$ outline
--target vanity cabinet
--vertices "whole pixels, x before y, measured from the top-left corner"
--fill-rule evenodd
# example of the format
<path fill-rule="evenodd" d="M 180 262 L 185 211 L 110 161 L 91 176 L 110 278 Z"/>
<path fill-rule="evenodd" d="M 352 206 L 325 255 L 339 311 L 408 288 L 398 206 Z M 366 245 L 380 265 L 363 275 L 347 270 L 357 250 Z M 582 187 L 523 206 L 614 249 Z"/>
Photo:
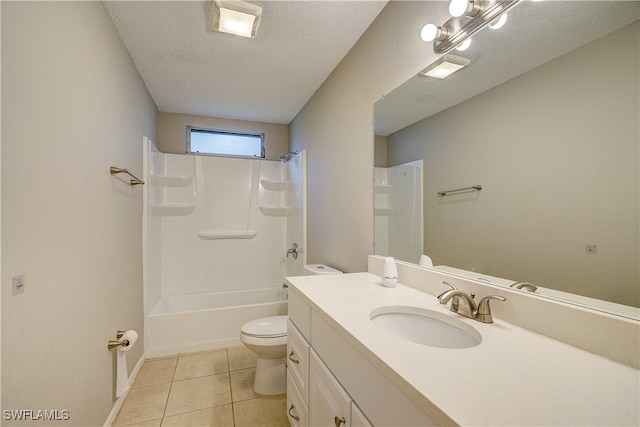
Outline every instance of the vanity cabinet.
<path fill-rule="evenodd" d="M 309 404 L 309 424 L 313 426 L 330 426 L 335 425 L 336 427 L 351 426 L 351 409 L 352 399 L 327 368 L 314 351 L 311 351 L 310 358 L 310 374 L 309 381 L 310 385 Z"/>
<path fill-rule="evenodd" d="M 309 353 L 310 345 L 290 319 L 287 322 L 287 406 L 289 420 L 293 427 L 300 427 L 309 425 L 308 420 L 309 358 Z"/>
<path fill-rule="evenodd" d="M 287 346 L 287 407 L 289 420 L 293 427 L 309 426 L 348 427 L 352 426 L 369 427 L 373 425 L 347 389 L 341 384 L 340 380 L 321 358 L 319 354 L 313 349 L 312 328 L 318 330 L 314 336 L 326 335 L 324 339 L 318 339 L 318 343 L 322 349 L 325 345 L 324 340 L 328 339 L 336 343 L 336 347 L 330 350 L 339 357 L 352 358 L 349 350 L 331 334 L 327 335 L 324 329 L 328 327 L 324 321 L 316 317 L 309 306 L 294 293 L 290 291 L 289 298 L 288 341 Z M 386 392 L 397 393 L 397 390 L 388 390 L 383 388 L 376 391 L 380 393 L 375 404 L 382 404 L 382 413 L 396 410 L 387 406 Z M 369 383 L 372 379 L 369 372 L 361 371 L 360 366 L 355 369 L 354 375 L 362 382 Z M 350 370 L 355 368 L 350 362 L 343 366 Z M 381 424 L 387 420 L 380 419 Z M 362 364 L 358 359 L 357 364 Z M 375 382 L 375 387 L 380 382 Z M 364 384 L 365 388 L 370 386 Z"/>

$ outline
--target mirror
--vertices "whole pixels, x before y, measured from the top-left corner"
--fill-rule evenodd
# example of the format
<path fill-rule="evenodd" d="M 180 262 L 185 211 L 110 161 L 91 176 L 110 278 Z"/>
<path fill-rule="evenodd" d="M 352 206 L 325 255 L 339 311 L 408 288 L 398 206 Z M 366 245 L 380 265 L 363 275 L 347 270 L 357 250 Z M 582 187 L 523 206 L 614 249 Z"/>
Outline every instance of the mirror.
<path fill-rule="evenodd" d="M 471 64 L 442 81 L 417 75 L 375 104 L 376 167 L 390 167 L 411 161 L 423 160 L 424 253 L 431 257 L 435 268 L 505 286 L 522 281 L 535 285 L 538 294 L 637 319 L 640 312 L 640 209 L 639 142 L 640 138 L 639 3 L 623 1 L 563 1 L 521 2 L 509 11 L 508 23 L 500 30 L 485 29 L 474 35 L 470 49 L 454 54 L 470 58 Z M 437 192 L 479 185 L 483 188 L 438 197 Z M 376 254 L 397 256 L 380 250 L 376 244 Z M 416 264 L 418 259 L 402 259 Z M 527 285 L 521 291 L 533 291 Z"/>

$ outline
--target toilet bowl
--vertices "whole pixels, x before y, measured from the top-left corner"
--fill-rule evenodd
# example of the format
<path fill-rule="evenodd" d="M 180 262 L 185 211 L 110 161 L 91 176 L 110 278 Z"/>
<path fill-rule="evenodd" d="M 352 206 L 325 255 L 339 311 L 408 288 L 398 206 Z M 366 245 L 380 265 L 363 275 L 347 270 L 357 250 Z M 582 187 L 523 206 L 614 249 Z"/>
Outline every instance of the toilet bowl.
<path fill-rule="evenodd" d="M 287 315 L 260 318 L 246 323 L 241 327 L 240 340 L 246 347 L 255 352 L 258 356 L 253 388 L 255 392 L 264 395 L 282 394 L 286 392 L 286 360 L 287 338 Z M 305 275 L 320 274 L 343 274 L 338 270 L 319 264 L 304 267 Z"/>
<path fill-rule="evenodd" d="M 240 339 L 243 344 L 258 355 L 256 370 L 253 388 L 255 392 L 264 395 L 282 394 L 286 392 L 286 364 L 285 359 L 287 344 L 287 315 L 261 318 L 248 322 L 241 327 Z"/>

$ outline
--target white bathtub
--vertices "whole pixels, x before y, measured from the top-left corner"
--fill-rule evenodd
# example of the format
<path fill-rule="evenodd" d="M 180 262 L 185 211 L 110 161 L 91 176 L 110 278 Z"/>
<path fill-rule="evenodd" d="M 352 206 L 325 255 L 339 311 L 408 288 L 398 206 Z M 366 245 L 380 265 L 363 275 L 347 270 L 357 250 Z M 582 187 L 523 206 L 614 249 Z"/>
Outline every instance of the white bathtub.
<path fill-rule="evenodd" d="M 192 294 L 160 297 L 150 312 L 146 315 L 145 328 L 145 357 L 156 357 L 196 351 L 201 351 L 241 344 L 239 338 L 241 325 L 249 321 L 261 317 L 287 314 L 287 292 L 280 287 L 264 289 Z"/>

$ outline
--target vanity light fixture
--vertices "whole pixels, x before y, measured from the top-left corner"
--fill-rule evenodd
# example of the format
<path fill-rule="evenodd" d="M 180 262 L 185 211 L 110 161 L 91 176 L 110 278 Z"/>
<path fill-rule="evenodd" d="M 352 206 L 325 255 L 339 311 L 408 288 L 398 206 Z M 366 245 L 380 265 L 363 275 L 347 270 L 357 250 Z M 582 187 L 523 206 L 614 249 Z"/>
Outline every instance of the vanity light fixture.
<path fill-rule="evenodd" d="M 471 17 L 475 16 L 482 11 L 481 4 L 481 0 L 451 0 L 449 4 L 449 13 L 454 17 L 460 17 L 464 15 Z"/>
<path fill-rule="evenodd" d="M 436 61 L 420 72 L 421 75 L 443 79 L 466 66 L 470 63 L 470 59 L 454 55 L 448 54 L 441 57 Z"/>
<path fill-rule="evenodd" d="M 455 48 L 459 51 L 464 51 L 468 49 L 470 47 L 471 43 L 471 38 L 468 38 Z"/>
<path fill-rule="evenodd" d="M 249 38 L 254 38 L 261 21 L 262 7 L 240 0 L 213 0 L 214 28 L 221 32 L 227 33 Z"/>
<path fill-rule="evenodd" d="M 488 25 L 492 25 L 492 28 L 498 28 L 503 25 L 506 20 L 506 11 L 517 4 L 519 0 L 450 0 L 449 10 L 452 17 L 440 26 L 430 23 L 424 26 L 419 34 L 424 42 L 433 42 L 434 53 L 443 54 L 460 45 L 478 31 Z"/>
<path fill-rule="evenodd" d="M 494 29 L 499 29 L 503 27 L 507 20 L 507 13 L 503 13 L 500 17 L 495 19 L 488 24 L 489 28 Z"/>

